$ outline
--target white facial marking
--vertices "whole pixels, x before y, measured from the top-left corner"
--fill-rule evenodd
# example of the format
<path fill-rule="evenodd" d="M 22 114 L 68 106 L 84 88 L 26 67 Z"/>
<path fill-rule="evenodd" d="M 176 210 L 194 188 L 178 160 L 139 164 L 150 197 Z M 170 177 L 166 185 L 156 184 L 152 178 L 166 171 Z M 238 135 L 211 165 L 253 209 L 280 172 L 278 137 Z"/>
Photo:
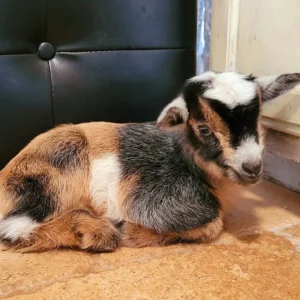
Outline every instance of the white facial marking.
<path fill-rule="evenodd" d="M 190 79 L 189 78 L 189 82 L 195 82 L 210 81 L 214 79 L 214 77 L 215 79 L 217 75 L 216 73 L 211 71 L 206 71 L 208 72 L 205 72 L 199 75 L 195 76 Z"/>
<path fill-rule="evenodd" d="M 207 72 L 192 78 L 189 82 L 195 82 L 208 81 L 209 87 L 203 94 L 204 97 L 220 101 L 227 105 L 231 109 L 239 105 L 244 105 L 248 104 L 251 100 L 255 98 L 257 91 L 257 87 L 255 82 L 251 81 L 245 79 L 247 76 L 233 72 L 217 73 Z"/>
<path fill-rule="evenodd" d="M 1 221 L 0 222 L 0 235 L 4 238 L 11 239 L 9 240 L 15 241 L 20 238 L 23 239 L 28 239 L 30 235 L 39 225 L 37 222 L 33 221 L 30 217 L 24 216 L 11 216 L 13 217 L 8 217 L 8 218 Z"/>
<path fill-rule="evenodd" d="M 165 107 L 159 116 L 157 120 L 158 123 L 162 121 L 166 116 L 168 111 L 172 108 L 177 108 L 180 110 L 180 114 L 184 122 L 186 122 L 189 116 L 185 101 L 184 100 L 181 96 L 178 97 L 174 99 L 174 100 Z"/>
<path fill-rule="evenodd" d="M 233 166 L 236 170 L 240 170 L 241 169 L 241 165 L 246 162 L 251 162 L 255 163 L 260 161 L 262 157 L 263 148 L 265 148 L 261 145 L 260 145 L 256 142 L 254 137 L 249 137 L 245 139 L 244 139 L 241 144 L 237 149 L 234 154 L 233 162 L 234 166 Z"/>
<path fill-rule="evenodd" d="M 102 158 L 92 161 L 92 175 L 89 188 L 93 203 L 99 207 L 103 206 L 107 208 L 106 215 L 107 217 L 116 222 L 121 221 L 121 215 L 117 199 L 117 193 L 121 175 L 120 166 L 117 155 L 111 154 Z"/>

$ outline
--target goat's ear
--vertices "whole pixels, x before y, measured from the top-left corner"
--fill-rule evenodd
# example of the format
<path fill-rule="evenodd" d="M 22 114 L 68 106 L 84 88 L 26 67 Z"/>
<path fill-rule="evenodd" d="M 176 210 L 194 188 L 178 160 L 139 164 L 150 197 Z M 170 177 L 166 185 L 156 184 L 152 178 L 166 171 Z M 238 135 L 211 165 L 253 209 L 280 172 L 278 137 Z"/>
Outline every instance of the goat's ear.
<path fill-rule="evenodd" d="M 157 119 L 157 126 L 166 128 L 176 126 L 184 123 L 187 121 L 189 114 L 187 109 L 186 104 L 182 96 L 179 96 L 166 106 L 162 111 Z"/>
<path fill-rule="evenodd" d="M 261 88 L 262 94 L 262 100 L 263 102 L 271 100 L 287 92 L 292 89 L 298 84 L 300 84 L 300 73 L 293 73 L 289 74 L 284 74 L 279 76 L 275 76 L 263 77 L 256 78 L 256 82 L 258 83 Z"/>

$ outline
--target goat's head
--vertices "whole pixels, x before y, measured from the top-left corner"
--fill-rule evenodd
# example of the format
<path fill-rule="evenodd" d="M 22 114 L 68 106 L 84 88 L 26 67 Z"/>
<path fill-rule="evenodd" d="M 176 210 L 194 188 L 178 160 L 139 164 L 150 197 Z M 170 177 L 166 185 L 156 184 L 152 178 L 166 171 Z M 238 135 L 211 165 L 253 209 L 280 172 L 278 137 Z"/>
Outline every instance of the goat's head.
<path fill-rule="evenodd" d="M 263 142 L 264 132 L 260 122 L 262 103 L 271 100 L 288 91 L 300 82 L 300 74 L 285 74 L 280 76 L 259 78 L 233 73 L 222 73 L 206 72 L 187 81 L 180 96 L 167 106 L 162 112 L 158 119 L 158 125 L 173 126 L 181 122 L 184 123 L 191 142 L 198 155 L 205 163 L 209 163 L 219 170 L 223 176 L 241 184 L 254 184 L 261 178 L 262 170 L 262 156 L 264 146 Z"/>

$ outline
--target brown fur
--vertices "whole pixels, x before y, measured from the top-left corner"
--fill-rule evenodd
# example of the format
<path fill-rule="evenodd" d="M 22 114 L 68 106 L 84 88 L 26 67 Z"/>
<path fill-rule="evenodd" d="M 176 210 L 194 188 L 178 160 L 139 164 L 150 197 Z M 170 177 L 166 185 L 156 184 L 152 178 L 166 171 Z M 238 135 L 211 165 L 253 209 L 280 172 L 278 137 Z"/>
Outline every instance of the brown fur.
<path fill-rule="evenodd" d="M 224 176 L 224 172 L 222 168 L 221 168 L 213 162 L 207 161 L 206 161 L 201 157 L 195 153 L 194 156 L 194 160 L 197 165 L 200 168 L 206 171 L 206 175 L 209 176 L 211 183 L 215 186 L 217 186 L 222 179 L 223 181 Z"/>
<path fill-rule="evenodd" d="M 6 166 L 0 173 L 0 187 L 1 215 L 6 216 L 14 209 L 20 207 L 17 191 L 26 178 L 36 178 L 41 179 L 41 187 L 44 193 L 52 196 L 48 198 L 54 199 L 54 211 L 49 214 L 30 236 L 28 240 L 23 239 L 13 242 L 6 241 L 6 245 L 16 250 L 26 252 L 47 250 L 62 247 L 71 247 L 93 251 L 111 251 L 116 248 L 119 238 L 119 232 L 109 220 L 104 217 L 104 208 L 98 208 L 102 211 L 95 212 L 95 208 L 92 208 L 89 193 L 89 186 L 91 174 L 90 165 L 92 160 L 101 156 L 118 151 L 118 142 L 116 130 L 123 125 L 107 123 L 87 123 L 78 125 L 63 125 L 38 136 L 13 159 Z M 129 186 L 124 181 L 122 194 L 128 193 Z"/>
<path fill-rule="evenodd" d="M 220 210 L 219 217 L 206 225 L 200 228 L 192 229 L 188 231 L 180 233 L 158 233 L 154 231 L 137 224 L 129 223 L 125 223 L 123 229 L 122 240 L 121 244 L 124 246 L 129 247 L 139 248 L 144 247 L 153 247 L 164 246 L 180 242 L 208 242 L 216 238 L 221 232 L 223 228 L 223 214 Z"/>
<path fill-rule="evenodd" d="M 29 176 L 46 176 L 47 184 L 45 182 L 45 192 L 51 194 L 56 194 L 53 198 L 57 200 L 57 204 L 53 215 L 48 216 L 46 220 L 50 219 L 69 209 L 74 208 L 80 204 L 82 200 L 89 197 L 88 187 L 89 181 L 89 171 L 90 157 L 88 144 L 82 130 L 69 125 L 60 127 L 43 134 L 39 136 L 26 147 L 4 168 L 2 175 L 2 186 L 1 190 L 3 195 L 1 203 L 9 203 L 4 215 L 8 214 L 13 207 L 17 205 L 16 198 L 14 194 L 16 187 L 20 185 L 24 179 Z M 61 152 L 73 151 L 71 150 L 79 148 L 78 153 L 74 150 L 69 161 L 60 159 Z"/>
<path fill-rule="evenodd" d="M 93 122 L 89 123 L 84 123 L 75 126 L 81 128 L 84 132 L 89 142 L 90 146 L 90 153 L 93 158 L 98 158 L 108 153 L 117 153 L 119 143 L 117 133 L 117 129 L 125 125 L 122 124 L 118 124 L 102 122 Z"/>
<path fill-rule="evenodd" d="M 184 123 L 184 121 L 181 116 L 181 111 L 180 109 L 176 107 L 173 107 L 169 109 L 164 119 L 162 120 L 158 123 L 158 127 L 163 128 L 167 128 L 167 129 L 175 127 L 180 124 Z"/>
<path fill-rule="evenodd" d="M 0 183 L 0 219 L 5 216 L 11 211 L 13 207 L 13 203 L 11 198 L 9 196 L 4 188 L 1 188 L 4 186 Z"/>
<path fill-rule="evenodd" d="M 15 180 L 22 180 L 23 176 L 39 174 L 46 174 L 51 188 L 50 192 L 56 194 L 57 204 L 55 213 L 47 218 L 48 220 L 58 215 L 67 210 L 77 207 L 84 201 L 89 198 L 90 162 L 92 158 L 96 158 L 105 154 L 117 152 L 118 144 L 116 129 L 123 125 L 108 123 L 87 123 L 78 125 L 63 125 L 38 136 L 11 161 L 7 165 L 1 172 L 1 177 L 0 185 L 5 186 L 8 180 L 14 180 L 16 186 L 19 183 Z M 13 209 L 14 195 L 7 193 L 6 188 L 1 188 L 1 213 L 4 217 Z M 65 162 L 58 157 L 62 151 L 70 152 L 72 148 L 81 150 L 77 153 L 74 149 L 73 157 L 70 157 L 70 161 Z M 57 159 L 54 158 L 57 154 Z"/>
<path fill-rule="evenodd" d="M 122 238 L 121 243 L 122 246 L 136 248 L 165 246 L 171 244 L 175 241 L 176 235 L 173 233 L 160 234 L 154 231 L 137 224 L 126 222 L 123 226 Z"/>
<path fill-rule="evenodd" d="M 215 196 L 219 199 L 219 201 L 222 207 L 222 211 L 227 213 L 230 212 L 233 207 L 236 200 L 236 199 L 240 199 L 242 196 L 244 191 L 244 187 L 228 179 L 224 179 L 220 184 L 216 190 L 214 192 Z"/>
<path fill-rule="evenodd" d="M 229 129 L 218 114 L 212 109 L 205 99 L 201 99 L 201 101 L 199 100 L 201 104 L 203 113 L 206 120 L 211 127 L 212 131 L 214 132 L 220 143 L 225 158 L 230 159 L 233 154 L 233 150 L 230 145 L 230 133 Z"/>
<path fill-rule="evenodd" d="M 0 171 L 0 211 L 1 215 L 0 219 L 1 221 L 1 217 L 4 217 L 11 212 L 14 206 L 14 198 L 6 189 L 6 182 L 12 167 L 15 166 L 17 160 L 17 156 L 9 162 L 6 166 L 5 168 Z"/>
<path fill-rule="evenodd" d="M 215 219 L 203 227 L 190 230 L 181 234 L 180 237 L 182 240 L 193 241 L 208 242 L 218 237 L 221 232 L 223 228 L 223 213 L 220 209 L 219 213 L 219 217 Z"/>
<path fill-rule="evenodd" d="M 161 127 L 162 130 L 166 131 L 170 131 L 177 132 L 184 131 L 186 128 L 186 124 L 184 123 L 182 124 L 180 124 L 169 127 Z"/>
<path fill-rule="evenodd" d="M 230 136 L 230 132 L 227 126 L 223 121 L 219 115 L 215 112 L 207 102 L 208 101 L 200 97 L 199 102 L 201 106 L 201 110 L 207 123 L 208 123 L 212 131 L 220 133 L 224 136 L 228 137 Z"/>
<path fill-rule="evenodd" d="M 22 252 L 33 252 L 49 250 L 64 247 L 68 247 L 86 250 L 94 252 L 102 252 L 113 251 L 117 246 L 120 235 L 118 230 L 105 218 L 102 217 L 102 215 L 91 210 L 81 209 L 69 211 L 54 219 L 42 225 L 35 230 L 28 240 L 18 241 L 12 245 L 10 245 L 12 249 Z"/>
<path fill-rule="evenodd" d="M 200 141 L 203 141 L 203 139 L 198 132 L 198 130 L 197 130 L 200 125 L 204 125 L 204 123 L 202 122 L 197 121 L 196 119 L 191 118 L 189 119 L 188 119 L 187 123 L 188 127 L 190 127 L 194 132 L 197 137 Z"/>
<path fill-rule="evenodd" d="M 128 199 L 130 199 L 130 193 L 135 190 L 136 185 L 137 185 L 139 180 L 139 176 L 137 175 L 133 175 L 123 180 L 119 183 L 118 198 L 118 199 L 120 206 L 121 207 L 125 208 L 130 206 L 130 203 L 128 203 Z M 122 213 L 123 215 L 123 219 L 126 219 L 126 217 L 125 213 L 126 209 L 123 209 Z"/>

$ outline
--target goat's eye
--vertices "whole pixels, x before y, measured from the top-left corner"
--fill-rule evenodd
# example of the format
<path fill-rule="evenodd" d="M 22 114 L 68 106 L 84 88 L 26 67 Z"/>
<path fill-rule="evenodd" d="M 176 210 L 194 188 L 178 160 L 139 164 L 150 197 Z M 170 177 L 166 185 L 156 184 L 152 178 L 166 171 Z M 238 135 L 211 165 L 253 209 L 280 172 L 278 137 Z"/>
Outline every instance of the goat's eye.
<path fill-rule="evenodd" d="M 205 126 L 201 126 L 200 125 L 199 130 L 201 134 L 201 135 L 206 136 L 212 135 L 211 134 L 211 130 L 207 127 Z"/>

